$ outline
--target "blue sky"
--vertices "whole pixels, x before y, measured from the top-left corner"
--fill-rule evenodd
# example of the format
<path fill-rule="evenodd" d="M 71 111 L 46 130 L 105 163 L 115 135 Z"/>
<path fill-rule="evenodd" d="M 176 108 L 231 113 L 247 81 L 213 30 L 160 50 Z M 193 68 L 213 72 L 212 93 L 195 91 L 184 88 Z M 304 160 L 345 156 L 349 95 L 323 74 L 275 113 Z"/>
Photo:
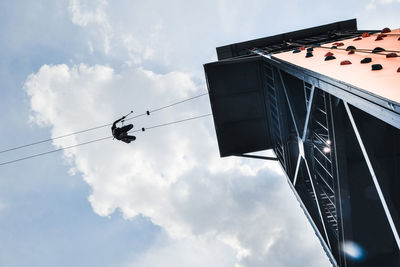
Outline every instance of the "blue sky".
<path fill-rule="evenodd" d="M 277 166 L 269 163 L 231 158 L 220 160 L 211 118 L 140 134 L 137 141 L 129 146 L 110 141 L 0 167 L 0 266 L 267 266 L 329 266 L 328 260 Z M 140 112 L 206 91 L 202 64 L 215 60 L 215 46 L 232 43 L 356 17 L 360 29 L 397 28 L 399 1 L 274 1 L 140 1 L 42 1 L 0 1 L 0 26 L 2 59 L 0 63 L 0 118 L 2 122 L 0 148 L 7 148 L 107 123 L 133 109 Z M 136 128 L 210 112 L 208 101 L 204 98 L 135 122 Z M 73 144 L 108 135 L 107 128 L 92 133 L 0 155 L 0 162 Z"/>

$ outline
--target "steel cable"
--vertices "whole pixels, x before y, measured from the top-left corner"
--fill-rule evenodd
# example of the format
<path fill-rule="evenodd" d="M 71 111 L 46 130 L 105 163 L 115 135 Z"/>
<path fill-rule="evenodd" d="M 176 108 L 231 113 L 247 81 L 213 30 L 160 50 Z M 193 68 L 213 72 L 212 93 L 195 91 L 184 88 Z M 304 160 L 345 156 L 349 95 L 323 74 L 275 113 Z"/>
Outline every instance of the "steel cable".
<path fill-rule="evenodd" d="M 107 123 L 109 124 L 106 124 L 75 132 L 51 138 L 46 139 L 31 143 L 6 149 L 0 151 L 0 154 L 20 149 L 26 147 L 32 146 L 43 143 L 67 137 L 94 130 L 101 128 L 108 127 L 112 125 L 112 123 Z M 203 96 L 208 95 L 208 93 L 204 93 L 199 95 L 182 100 L 162 107 L 151 110 L 149 110 L 150 114 L 182 103 L 198 98 Z M 147 115 L 147 112 L 140 114 L 125 120 L 130 120 Z"/>
<path fill-rule="evenodd" d="M 49 154 L 80 146 L 101 141 L 112 138 L 112 136 L 108 136 L 106 137 L 105 137 L 89 141 L 74 145 L 68 146 L 66 147 L 53 150 L 32 155 L 16 159 L 13 160 L 0 163 L 0 167 L 1 166 L 25 160 L 32 158 L 38 157 Z M 143 129 L 147 130 L 166 126 L 180 123 L 205 117 L 212 115 L 211 113 L 207 114 L 206 114 L 194 117 L 184 119 L 166 123 L 156 125 L 148 127 Z M 143 130 L 139 129 L 138 130 L 132 131 L 132 133 L 141 131 Z"/>

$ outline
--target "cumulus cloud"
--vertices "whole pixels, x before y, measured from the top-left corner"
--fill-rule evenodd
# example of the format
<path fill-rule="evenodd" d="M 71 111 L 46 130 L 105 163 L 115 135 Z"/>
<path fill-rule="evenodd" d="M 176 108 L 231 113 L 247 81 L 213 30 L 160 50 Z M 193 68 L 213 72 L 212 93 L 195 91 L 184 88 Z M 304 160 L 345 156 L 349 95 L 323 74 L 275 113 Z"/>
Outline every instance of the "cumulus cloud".
<path fill-rule="evenodd" d="M 178 240 L 176 240 L 158 245 L 155 249 L 147 252 L 137 260 L 127 262 L 123 267 L 140 267 L 144 266 L 161 267 L 189 266 L 198 267 L 210 266 L 211 267 L 233 267 L 235 263 L 234 251 L 217 240 L 208 238 L 197 238 L 189 238 Z"/>
<path fill-rule="evenodd" d="M 399 2 L 394 0 L 373 0 L 370 5 L 390 9 L 373 16 L 362 7 L 366 3 L 342 1 L 337 3 L 338 10 L 324 2 L 274 1 L 232 1 L 220 0 L 188 1 L 184 0 L 162 1 L 144 1 L 68 0 L 68 22 L 63 21 L 63 1 L 56 4 L 33 5 L 28 16 L 21 16 L 19 7 L 10 15 L 15 21 L 3 24 L 18 26 L 18 32 L 7 26 L 7 36 L 14 41 L 6 43 L 12 46 L 24 44 L 18 52 L 31 53 L 28 66 L 37 66 L 46 62 L 60 62 L 56 54 L 62 54 L 64 62 L 94 62 L 93 65 L 45 65 L 26 79 L 25 88 L 30 98 L 31 122 L 50 128 L 52 137 L 108 123 L 133 109 L 136 114 L 151 108 L 159 107 L 204 91 L 204 75 L 200 64 L 217 59 L 214 47 L 353 17 L 361 17 L 361 28 L 375 29 L 381 23 L 397 25 L 397 13 L 387 4 Z M 174 126 L 137 133 L 138 140 L 130 145 L 109 140 L 64 151 L 64 158 L 70 167 L 69 174 L 80 176 L 90 185 L 91 190 L 88 198 L 95 212 L 102 216 L 113 216 L 118 209 L 128 221 L 141 213 L 167 232 L 171 239 L 159 244 L 145 254 L 128 262 L 125 266 L 184 266 L 193 265 L 212 266 L 212 262 L 219 266 L 331 266 L 277 166 L 257 160 L 219 159 L 212 119 L 202 119 Z M 206 98 L 133 121 L 135 129 L 210 112 Z M 54 141 L 53 146 L 59 148 L 110 135 L 109 128 Z M 314 11 L 313 16 L 305 16 L 311 4 Z M 48 16 L 52 16 L 51 27 L 43 27 L 48 25 Z M 38 60 L 37 47 L 43 52 Z M 33 17 L 42 23 L 33 25 Z M 32 8 L 39 8 L 40 12 L 32 12 Z M 11 38 L 17 32 L 18 38 Z"/>
<path fill-rule="evenodd" d="M 274 263 L 270 266 L 291 266 L 302 262 L 308 266 L 322 266 L 328 262 L 315 236 L 283 178 L 279 167 L 269 162 L 234 158 L 220 159 L 211 117 L 169 127 L 149 130 L 143 133 L 138 132 L 136 141 L 129 145 L 113 140 L 109 140 L 65 151 L 64 156 L 71 167 L 71 174 L 80 173 L 91 188 L 89 199 L 94 211 L 101 216 L 111 216 L 118 208 L 127 220 L 140 214 L 149 218 L 153 223 L 162 227 L 177 243 L 170 246 L 179 248 L 186 242 L 203 248 L 198 255 L 200 264 L 203 254 L 215 255 L 212 250 L 218 248 L 224 256 L 242 266 L 265 266 L 266 262 Z M 32 116 L 31 120 L 39 125 L 50 126 L 53 137 L 111 122 L 131 109 L 138 113 L 205 92 L 204 86 L 197 86 L 189 75 L 179 72 L 160 74 L 141 68 L 133 68 L 117 72 L 111 67 L 100 65 L 90 66 L 81 64 L 72 66 L 62 65 L 43 65 L 38 72 L 29 76 L 24 86 L 31 100 Z M 135 129 L 211 112 L 206 97 L 133 121 Z M 54 141 L 54 146 L 63 147 L 110 135 L 110 130 L 107 128 L 94 132 Z M 167 255 L 172 249 L 157 247 L 152 253 Z M 301 239 L 301 252 L 292 240 L 293 235 Z M 158 265 L 154 266 L 187 266 L 188 258 L 182 259 L 182 264 Z M 151 256 L 133 261 L 133 267 L 139 262 L 148 262 Z M 184 249 L 176 253 L 186 253 Z"/>

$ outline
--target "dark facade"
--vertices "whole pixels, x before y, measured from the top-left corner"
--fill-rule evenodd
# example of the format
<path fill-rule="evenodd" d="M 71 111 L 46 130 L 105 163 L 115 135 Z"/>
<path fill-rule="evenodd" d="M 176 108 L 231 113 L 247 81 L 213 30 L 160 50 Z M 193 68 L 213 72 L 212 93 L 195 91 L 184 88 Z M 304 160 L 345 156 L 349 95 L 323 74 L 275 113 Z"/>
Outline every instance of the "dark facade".
<path fill-rule="evenodd" d="M 300 45 L 311 47 L 316 43 L 321 44 L 360 36 L 364 31 L 358 31 L 355 19 L 216 48 L 219 61 L 204 65 L 221 156 L 239 155 L 272 148 L 286 174 L 289 184 L 313 227 L 333 266 L 400 266 L 400 216 L 400 104 L 317 72 L 311 71 L 275 58 L 274 53 L 293 50 Z"/>

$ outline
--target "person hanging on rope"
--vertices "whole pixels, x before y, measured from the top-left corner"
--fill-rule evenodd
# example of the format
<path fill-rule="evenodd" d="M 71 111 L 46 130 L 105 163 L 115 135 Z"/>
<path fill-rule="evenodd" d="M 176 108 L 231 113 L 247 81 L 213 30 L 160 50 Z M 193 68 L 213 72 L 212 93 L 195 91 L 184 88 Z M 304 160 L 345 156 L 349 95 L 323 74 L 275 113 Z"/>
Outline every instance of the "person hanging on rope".
<path fill-rule="evenodd" d="M 126 143 L 130 143 L 132 141 L 136 140 L 136 137 L 134 136 L 128 135 L 128 131 L 132 129 L 133 128 L 133 124 L 126 125 L 121 127 L 117 127 L 116 125 L 121 121 L 123 122 L 123 121 L 126 117 L 127 116 L 123 116 L 123 117 L 119 119 L 114 122 L 111 128 L 114 139 L 115 138 Z"/>

